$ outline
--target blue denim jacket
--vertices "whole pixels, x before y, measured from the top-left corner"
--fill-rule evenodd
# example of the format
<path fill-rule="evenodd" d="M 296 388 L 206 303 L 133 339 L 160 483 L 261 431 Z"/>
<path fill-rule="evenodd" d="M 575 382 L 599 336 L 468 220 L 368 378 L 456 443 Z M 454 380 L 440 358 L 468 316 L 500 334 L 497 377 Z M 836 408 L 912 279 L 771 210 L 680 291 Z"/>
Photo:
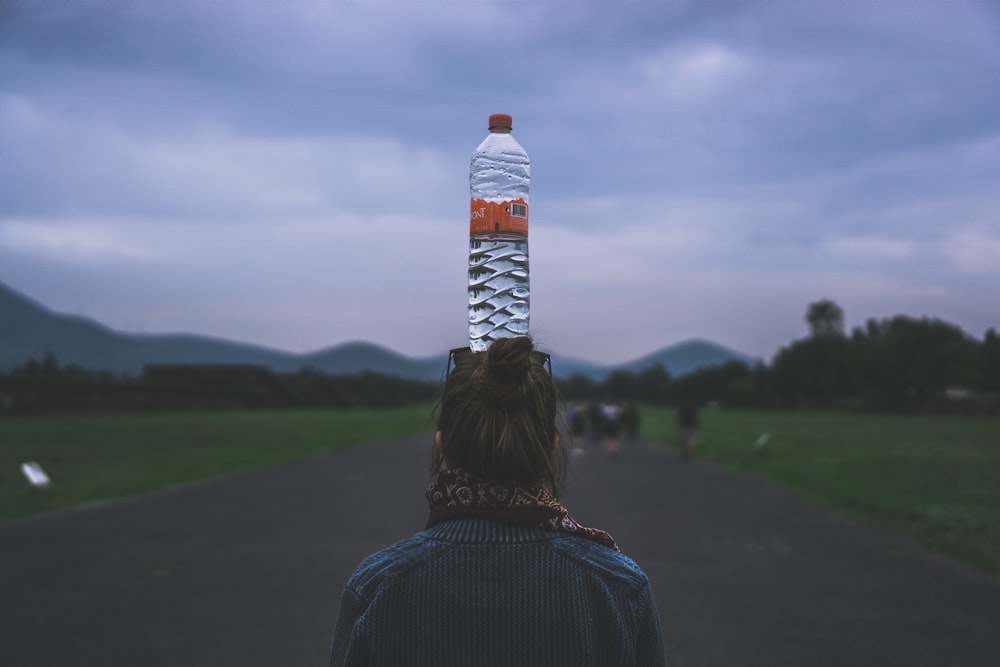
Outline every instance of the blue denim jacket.
<path fill-rule="evenodd" d="M 542 529 L 520 527 L 478 518 L 459 518 L 441 523 L 363 559 L 344 589 L 334 635 L 330 665 L 423 665 L 588 666 L 665 665 L 665 658 L 658 614 L 647 577 L 633 560 L 594 541 Z"/>

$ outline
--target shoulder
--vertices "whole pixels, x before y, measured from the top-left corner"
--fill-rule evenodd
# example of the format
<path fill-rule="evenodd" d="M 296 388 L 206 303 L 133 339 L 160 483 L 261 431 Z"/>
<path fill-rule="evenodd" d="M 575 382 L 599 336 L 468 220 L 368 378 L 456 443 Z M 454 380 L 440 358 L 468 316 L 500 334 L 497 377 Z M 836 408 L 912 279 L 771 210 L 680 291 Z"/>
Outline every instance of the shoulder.
<path fill-rule="evenodd" d="M 650 585 L 648 577 L 638 564 L 628 556 L 591 540 L 568 536 L 554 541 L 554 545 L 561 556 L 574 562 L 581 568 L 610 584 L 623 589 L 634 595 L 639 595 L 648 590 Z"/>
<path fill-rule="evenodd" d="M 370 597 L 378 588 L 393 580 L 403 576 L 432 559 L 447 549 L 447 545 L 435 540 L 428 539 L 423 532 L 399 541 L 367 556 L 361 561 L 347 583 L 347 588 L 353 591 L 362 598 Z"/>

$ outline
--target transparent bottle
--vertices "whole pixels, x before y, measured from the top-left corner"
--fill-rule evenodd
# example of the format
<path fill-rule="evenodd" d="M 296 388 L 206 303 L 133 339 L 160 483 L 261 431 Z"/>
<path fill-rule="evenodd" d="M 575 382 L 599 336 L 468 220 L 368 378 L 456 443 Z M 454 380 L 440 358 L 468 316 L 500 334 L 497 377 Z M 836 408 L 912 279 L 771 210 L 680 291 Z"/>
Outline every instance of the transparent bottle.
<path fill-rule="evenodd" d="M 473 153 L 470 168 L 470 240 L 468 284 L 470 349 L 475 352 L 485 350 L 493 340 L 528 334 L 529 315 L 528 208 L 530 177 L 530 165 L 528 155 L 511 133 L 512 117 L 505 114 L 494 114 L 489 117 L 489 134 Z"/>

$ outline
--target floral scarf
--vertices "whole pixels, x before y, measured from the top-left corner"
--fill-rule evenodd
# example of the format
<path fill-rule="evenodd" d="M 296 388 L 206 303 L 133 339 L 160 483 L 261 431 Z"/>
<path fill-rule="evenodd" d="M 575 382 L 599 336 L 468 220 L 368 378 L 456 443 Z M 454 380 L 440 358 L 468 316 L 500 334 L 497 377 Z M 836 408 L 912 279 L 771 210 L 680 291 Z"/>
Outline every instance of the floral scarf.
<path fill-rule="evenodd" d="M 583 526 L 577 523 L 549 491 L 542 486 L 521 486 L 511 483 L 486 481 L 458 469 L 439 472 L 425 493 L 431 506 L 427 527 L 453 518 L 473 516 L 487 518 L 505 523 L 552 530 L 596 541 L 616 551 L 620 550 L 611 535 L 604 531 Z"/>

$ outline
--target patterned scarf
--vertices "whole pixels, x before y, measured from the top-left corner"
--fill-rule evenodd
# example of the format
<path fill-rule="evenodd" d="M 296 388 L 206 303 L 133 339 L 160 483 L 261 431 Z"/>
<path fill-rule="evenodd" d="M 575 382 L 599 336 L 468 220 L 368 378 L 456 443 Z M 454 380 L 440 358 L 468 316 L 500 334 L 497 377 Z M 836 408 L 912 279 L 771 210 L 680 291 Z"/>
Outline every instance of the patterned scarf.
<path fill-rule="evenodd" d="M 458 469 L 439 472 L 425 493 L 431 506 L 427 527 L 453 518 L 474 516 L 492 519 L 500 522 L 522 526 L 543 528 L 596 541 L 616 551 L 620 551 L 614 539 L 607 532 L 578 524 L 548 490 L 541 486 L 521 486 L 510 483 L 494 482 L 483 480 Z"/>

